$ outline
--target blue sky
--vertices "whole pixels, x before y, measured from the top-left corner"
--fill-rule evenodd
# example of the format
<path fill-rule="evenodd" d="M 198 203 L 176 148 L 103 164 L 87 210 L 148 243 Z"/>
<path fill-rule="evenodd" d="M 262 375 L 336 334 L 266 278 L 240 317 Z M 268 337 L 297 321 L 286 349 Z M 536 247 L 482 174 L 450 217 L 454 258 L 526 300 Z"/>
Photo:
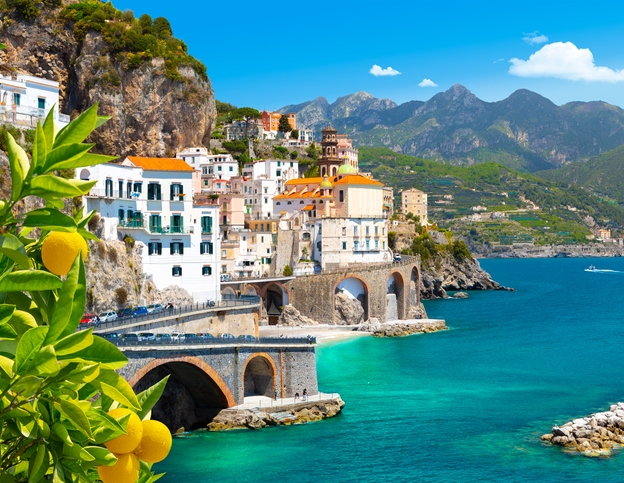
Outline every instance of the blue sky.
<path fill-rule="evenodd" d="M 462 84 L 484 101 L 503 100 L 517 89 L 525 88 L 541 94 L 559 105 L 571 101 L 602 100 L 624 108 L 624 1 L 526 0 L 520 2 L 496 1 L 401 1 L 372 2 L 345 0 L 306 2 L 261 2 L 248 0 L 209 2 L 146 0 L 112 0 L 120 10 L 132 9 L 137 17 L 144 13 L 168 18 L 176 36 L 187 43 L 190 53 L 205 62 L 217 99 L 238 105 L 270 110 L 324 96 L 332 103 L 337 97 L 361 91 L 400 103 L 412 100 L 425 100 L 457 83 Z M 387 73 L 390 66 L 396 75 L 372 75 L 371 71 Z"/>

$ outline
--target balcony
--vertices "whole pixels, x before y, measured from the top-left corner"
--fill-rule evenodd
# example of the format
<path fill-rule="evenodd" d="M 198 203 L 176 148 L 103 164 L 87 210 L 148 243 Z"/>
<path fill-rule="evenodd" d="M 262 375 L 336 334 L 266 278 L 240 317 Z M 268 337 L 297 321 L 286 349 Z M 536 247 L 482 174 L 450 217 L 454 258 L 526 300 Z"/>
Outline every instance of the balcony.
<path fill-rule="evenodd" d="M 179 194 L 177 195 L 171 195 L 170 197 L 170 201 L 178 201 L 183 202 L 184 200 L 185 195 L 183 194 Z"/>
<path fill-rule="evenodd" d="M 142 229 L 144 228 L 144 224 L 143 219 L 133 219 L 131 220 L 118 220 L 118 227 L 122 228 L 137 229 Z"/>

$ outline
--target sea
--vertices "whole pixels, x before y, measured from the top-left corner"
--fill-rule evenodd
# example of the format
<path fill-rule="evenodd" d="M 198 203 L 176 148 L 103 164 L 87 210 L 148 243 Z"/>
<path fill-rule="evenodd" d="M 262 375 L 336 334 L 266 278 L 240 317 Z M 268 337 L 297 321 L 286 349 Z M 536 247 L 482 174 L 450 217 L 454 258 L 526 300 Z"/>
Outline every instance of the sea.
<path fill-rule="evenodd" d="M 479 261 L 496 281 L 516 291 L 471 291 L 468 298 L 425 301 L 428 317 L 445 319 L 450 330 L 431 334 L 389 339 L 365 337 L 320 345 L 316 351 L 320 390 L 339 393 L 347 404 L 340 416 L 307 425 L 219 433 L 191 432 L 175 438 L 171 455 L 154 469 L 168 473 L 159 481 L 191 483 L 215 482 L 224 483 L 313 481 L 326 483 L 343 482 L 624 482 L 624 452 L 608 458 L 593 458 L 541 442 L 540 436 L 551 431 L 553 425 L 609 409 L 609 405 L 624 400 L 624 258 L 600 258 L 592 259 L 488 259 Z M 592 264 L 598 271 L 585 271 Z"/>

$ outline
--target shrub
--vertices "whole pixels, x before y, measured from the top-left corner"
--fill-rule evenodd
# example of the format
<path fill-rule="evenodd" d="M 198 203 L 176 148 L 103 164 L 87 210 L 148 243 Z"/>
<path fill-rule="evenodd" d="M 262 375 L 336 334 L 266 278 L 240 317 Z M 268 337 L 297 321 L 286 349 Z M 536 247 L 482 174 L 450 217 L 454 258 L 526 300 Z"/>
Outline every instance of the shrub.
<path fill-rule="evenodd" d="M 288 264 L 284 267 L 283 272 L 283 276 L 292 276 L 293 272 L 292 268 Z"/>
<path fill-rule="evenodd" d="M 128 292 L 126 288 L 124 287 L 120 287 L 115 290 L 115 294 L 118 302 L 121 306 L 125 305 L 128 299 Z"/>
<path fill-rule="evenodd" d="M 293 150 L 289 155 L 290 159 L 294 160 L 295 159 L 298 157 L 298 152 L 295 150 Z"/>

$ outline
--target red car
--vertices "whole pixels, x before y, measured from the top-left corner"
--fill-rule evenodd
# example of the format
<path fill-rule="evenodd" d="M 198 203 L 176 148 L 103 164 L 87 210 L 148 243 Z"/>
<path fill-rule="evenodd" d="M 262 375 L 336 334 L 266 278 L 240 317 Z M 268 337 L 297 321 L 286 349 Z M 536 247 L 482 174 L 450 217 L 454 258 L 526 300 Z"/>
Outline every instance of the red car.
<path fill-rule="evenodd" d="M 80 324 L 89 323 L 93 322 L 96 320 L 97 316 L 94 314 L 84 314 L 80 321 Z"/>

